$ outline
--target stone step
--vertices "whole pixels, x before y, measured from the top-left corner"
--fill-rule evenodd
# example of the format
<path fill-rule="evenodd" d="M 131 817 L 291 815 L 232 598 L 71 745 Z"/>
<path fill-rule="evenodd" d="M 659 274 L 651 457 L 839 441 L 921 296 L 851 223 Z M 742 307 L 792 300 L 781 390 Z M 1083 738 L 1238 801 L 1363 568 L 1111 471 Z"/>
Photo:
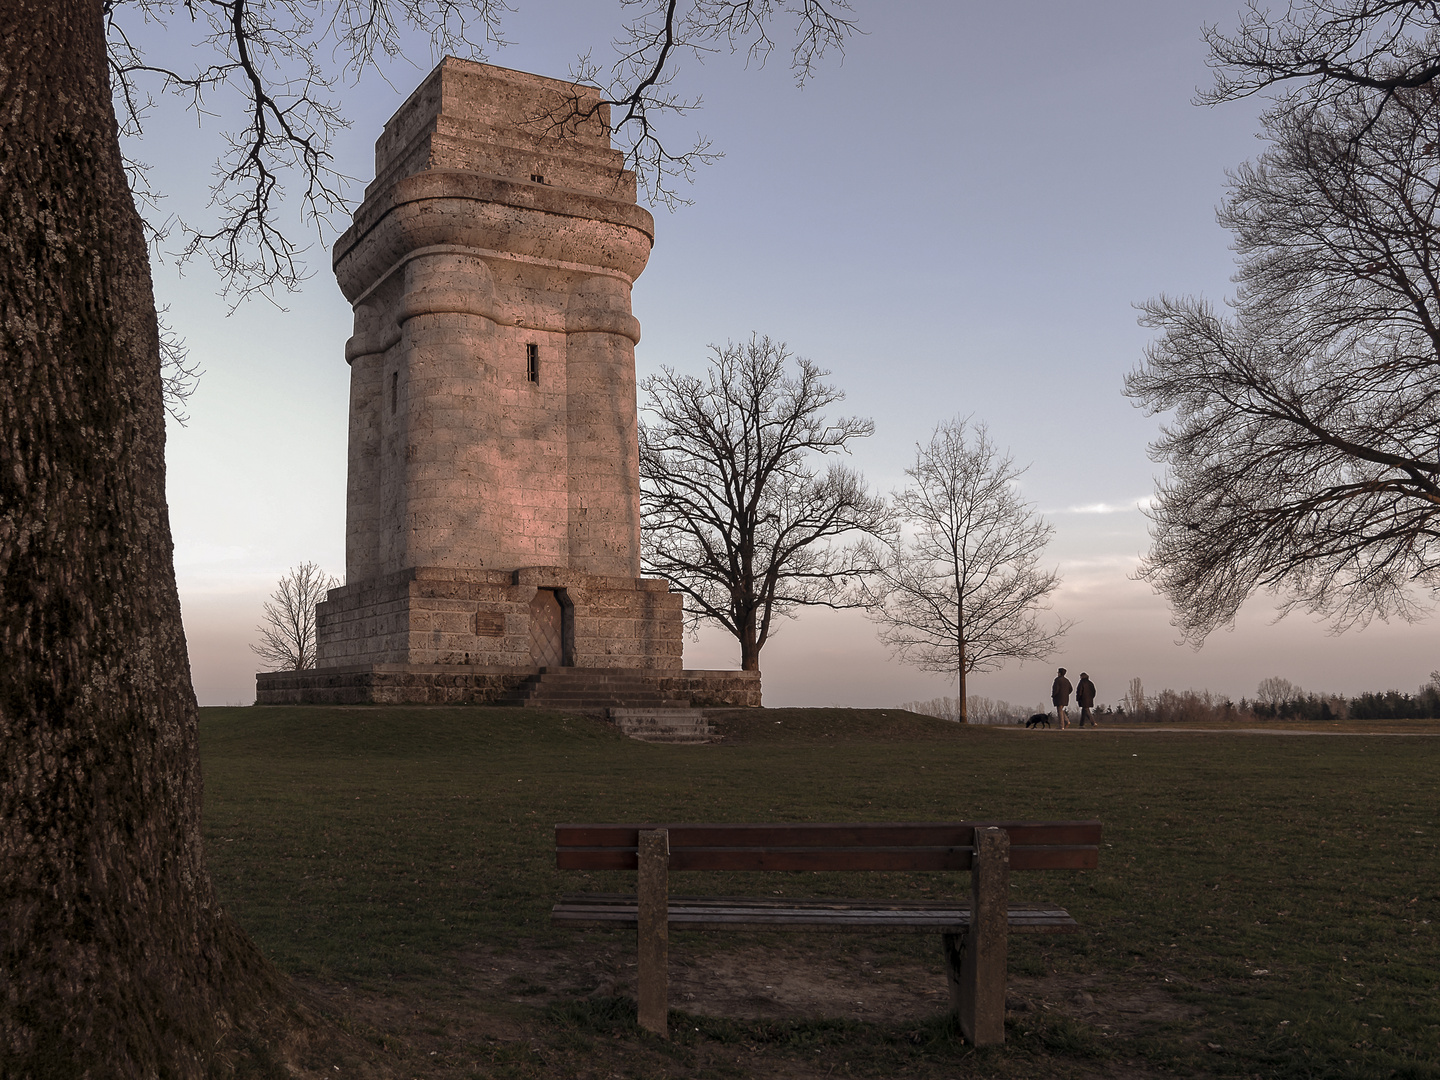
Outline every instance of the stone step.
<path fill-rule="evenodd" d="M 627 707 L 684 708 L 687 703 L 661 697 L 650 697 L 642 695 L 614 693 L 587 693 L 566 695 L 534 694 L 520 699 L 517 703 L 527 707 L 560 709 L 567 708 L 596 709 L 604 710 Z"/>
<path fill-rule="evenodd" d="M 694 720 L 677 721 L 669 720 L 631 719 L 615 721 L 626 734 L 644 731 L 684 732 L 691 731 L 709 735 L 710 729 L 708 722 L 701 718 Z"/>
<path fill-rule="evenodd" d="M 684 708 L 657 708 L 653 709 L 611 708 L 608 717 L 626 735 L 639 741 L 695 744 L 708 742 L 713 733 L 703 710 Z"/>
<path fill-rule="evenodd" d="M 576 682 L 556 685 L 547 683 L 531 684 L 524 689 L 527 693 L 559 696 L 577 694 L 602 694 L 628 696 L 642 696 L 648 698 L 660 698 L 668 696 L 663 689 L 638 683 L 632 686 L 621 684 L 585 684 Z"/>
<path fill-rule="evenodd" d="M 640 692 L 656 695 L 665 693 L 661 688 L 642 682 L 629 683 L 580 680 L 550 681 L 543 678 L 526 684 L 530 688 L 555 692 L 593 691 Z"/>
<path fill-rule="evenodd" d="M 577 684 L 566 685 L 557 687 L 546 684 L 532 684 L 521 691 L 526 696 L 541 696 L 559 698 L 597 695 L 619 697 L 633 697 L 644 698 L 648 701 L 670 700 L 670 697 L 664 689 L 646 686 L 630 687 L 607 685 L 588 686 Z"/>
<path fill-rule="evenodd" d="M 570 683 L 558 685 L 539 683 L 526 686 L 523 691 L 532 695 L 562 696 L 578 694 L 641 697 L 648 699 L 664 698 L 669 696 L 664 689 L 640 684 L 632 686 L 612 684 L 594 684 Z"/>
<path fill-rule="evenodd" d="M 634 681 L 643 681 L 645 676 L 633 669 L 585 668 L 566 667 L 552 668 L 539 669 L 537 677 L 543 679 L 572 679 L 577 678 Z"/>
<path fill-rule="evenodd" d="M 675 699 L 667 692 L 647 682 L 645 676 L 632 670 L 592 668 L 545 668 L 519 688 L 515 703 L 526 707 L 579 710 L 601 712 L 614 708 L 688 709 L 688 701 Z"/>
<path fill-rule="evenodd" d="M 661 689 L 643 681 L 637 680 L 633 682 L 578 679 L 554 680 L 542 676 L 527 683 L 528 688 L 557 692 L 565 692 L 599 690 L 607 690 L 619 692 L 643 692 L 653 694 L 664 693 Z"/>
<path fill-rule="evenodd" d="M 560 699 L 545 697 L 529 697 L 517 703 L 524 707 L 562 710 L 567 709 L 577 709 L 595 711 L 606 711 L 613 708 L 625 706 L 634 706 L 638 703 L 633 696 L 593 695 Z M 660 700 L 655 703 L 657 707 L 675 706 L 673 701 Z M 647 703 L 640 701 L 641 706 Z"/>

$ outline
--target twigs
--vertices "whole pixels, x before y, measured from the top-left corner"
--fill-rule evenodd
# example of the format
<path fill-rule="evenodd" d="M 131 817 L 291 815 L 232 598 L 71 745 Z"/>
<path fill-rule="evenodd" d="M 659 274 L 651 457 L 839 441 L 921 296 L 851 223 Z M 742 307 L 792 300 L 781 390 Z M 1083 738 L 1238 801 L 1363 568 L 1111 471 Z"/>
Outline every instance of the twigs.
<path fill-rule="evenodd" d="M 428 37 L 432 57 L 449 54 L 483 58 L 488 49 L 505 45 L 500 20 L 513 9 L 507 0 L 108 0 L 104 9 L 110 45 L 110 72 L 124 136 L 140 138 L 158 95 L 177 95 L 199 122 L 235 115 L 238 126 L 224 132 L 226 148 L 216 165 L 210 205 L 216 220 L 203 224 L 159 215 L 160 194 L 139 162 L 128 162 L 138 200 L 151 212 L 151 240 L 158 250 L 173 228 L 185 237 L 178 258 L 210 261 L 234 301 L 298 288 L 305 277 L 303 232 L 322 237 L 332 214 L 346 207 L 347 178 L 334 169 L 332 144 L 347 124 L 336 103 L 339 83 L 377 67 L 378 58 L 403 56 L 407 31 Z M 795 32 L 789 60 L 797 84 L 804 84 L 824 57 L 857 31 L 845 0 L 621 0 L 628 17 L 614 40 L 615 58 L 606 69 L 583 55 L 572 70 L 572 80 L 604 87 L 600 100 L 573 97 L 539 120 L 549 134 L 563 136 L 612 115 L 616 138 L 648 199 L 672 207 L 682 202 L 675 185 L 719 156 L 702 136 L 682 150 L 661 134 L 662 118 L 685 116 L 702 105 L 700 96 L 683 96 L 671 89 L 682 59 L 729 49 L 763 65 L 775 47 L 774 26 L 787 20 Z M 148 58 L 134 27 L 135 21 L 161 30 L 166 54 L 181 57 L 193 46 L 204 58 L 192 68 Z"/>
<path fill-rule="evenodd" d="M 770 33 L 778 16 L 790 16 L 796 29 L 789 63 L 798 87 L 813 75 L 816 65 L 832 49 L 843 53 L 845 42 L 858 28 L 846 15 L 851 9 L 847 1 L 795 0 L 786 4 L 768 0 L 697 0 L 685 6 L 674 0 L 625 0 L 627 7 L 639 9 L 640 15 L 629 21 L 615 43 L 617 55 L 603 84 L 601 69 L 584 56 L 573 73 L 576 80 L 608 86 L 602 104 L 620 115 L 612 127 L 625 148 L 627 165 L 635 171 L 649 199 L 672 208 L 683 201 L 672 181 L 691 179 L 697 167 L 711 163 L 719 156 L 702 136 L 686 151 L 672 152 L 659 134 L 655 117 L 665 114 L 684 115 L 700 107 L 701 97 L 683 98 L 668 89 L 679 70 L 678 55 L 686 52 L 698 58 L 722 48 L 745 53 L 747 61 L 764 65 L 776 45 Z"/>

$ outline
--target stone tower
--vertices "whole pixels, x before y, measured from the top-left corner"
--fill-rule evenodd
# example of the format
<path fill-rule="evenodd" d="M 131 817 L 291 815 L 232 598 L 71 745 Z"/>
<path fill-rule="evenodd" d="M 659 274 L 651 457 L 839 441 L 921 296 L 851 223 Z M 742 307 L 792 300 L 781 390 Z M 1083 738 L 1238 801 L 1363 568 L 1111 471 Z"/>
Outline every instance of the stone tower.
<path fill-rule="evenodd" d="M 540 668 L 630 669 L 672 682 L 682 676 L 681 600 L 661 580 L 640 578 L 638 456 L 634 348 L 640 332 L 630 304 L 631 286 L 648 261 L 654 234 L 653 216 L 636 204 L 635 178 L 610 144 L 608 109 L 593 88 L 447 57 L 388 122 L 376 145 L 376 179 L 334 250 L 333 267 L 356 320 L 344 354 L 351 367 L 345 584 L 318 607 L 318 671 L 260 677 L 260 700 L 484 700 L 503 697 Z"/>

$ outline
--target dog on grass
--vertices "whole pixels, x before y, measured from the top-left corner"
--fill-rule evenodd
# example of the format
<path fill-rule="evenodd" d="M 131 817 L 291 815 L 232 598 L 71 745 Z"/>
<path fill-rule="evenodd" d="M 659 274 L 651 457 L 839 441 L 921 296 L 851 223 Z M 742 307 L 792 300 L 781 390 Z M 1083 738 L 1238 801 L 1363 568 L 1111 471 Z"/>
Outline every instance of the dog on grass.
<path fill-rule="evenodd" d="M 1032 715 L 1025 723 L 1026 729 L 1035 728 L 1043 725 L 1047 729 L 1051 727 L 1049 715 L 1042 713 Z"/>

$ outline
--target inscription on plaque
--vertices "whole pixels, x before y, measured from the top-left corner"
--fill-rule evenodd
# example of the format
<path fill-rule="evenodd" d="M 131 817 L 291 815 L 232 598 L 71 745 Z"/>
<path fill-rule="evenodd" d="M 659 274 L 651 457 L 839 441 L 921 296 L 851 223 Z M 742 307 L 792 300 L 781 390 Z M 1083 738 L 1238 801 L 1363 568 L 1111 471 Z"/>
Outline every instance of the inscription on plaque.
<path fill-rule="evenodd" d="M 474 632 L 477 637 L 503 637 L 505 632 L 505 618 L 504 614 L 477 612 L 475 618 L 475 628 Z"/>

